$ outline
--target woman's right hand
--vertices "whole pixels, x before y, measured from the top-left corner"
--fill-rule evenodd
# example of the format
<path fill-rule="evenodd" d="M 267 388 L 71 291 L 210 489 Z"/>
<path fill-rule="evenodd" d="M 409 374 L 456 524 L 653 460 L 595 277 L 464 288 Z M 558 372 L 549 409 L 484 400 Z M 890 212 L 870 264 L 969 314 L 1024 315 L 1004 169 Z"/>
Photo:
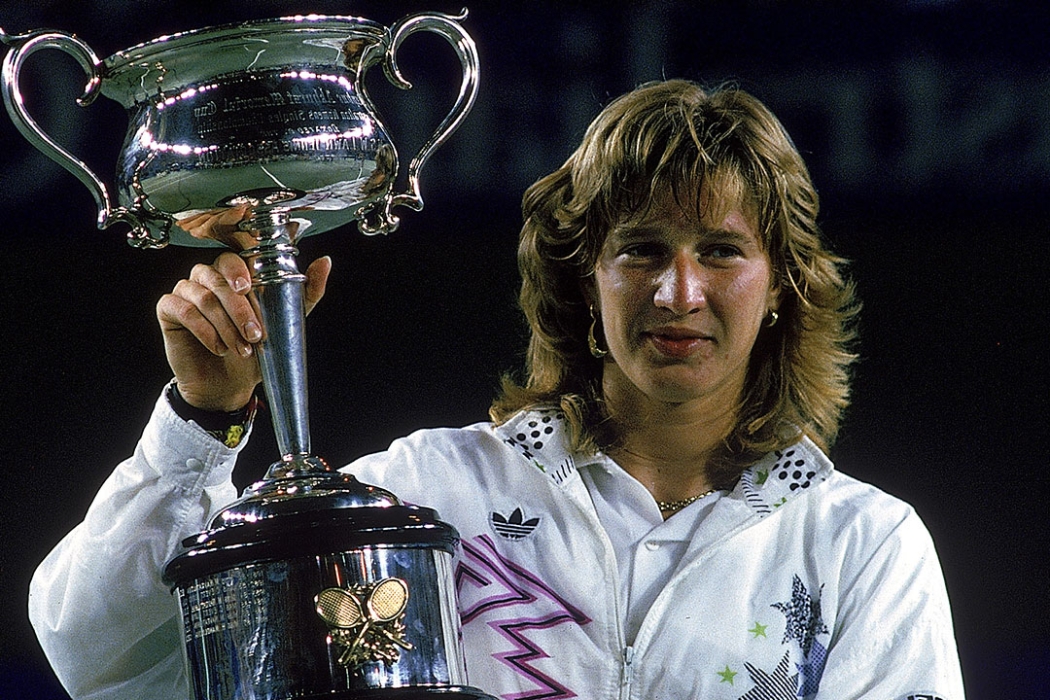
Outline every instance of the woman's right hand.
<path fill-rule="evenodd" d="M 261 378 L 254 345 L 263 338 L 262 324 L 249 296 L 251 289 L 250 274 L 244 260 L 234 252 L 222 253 L 211 265 L 197 264 L 187 279 L 180 280 L 171 292 L 160 299 L 157 306 L 157 315 L 163 336 L 167 360 L 175 375 L 180 395 L 192 406 L 209 411 L 236 411 L 247 404 Z M 331 267 L 331 259 L 324 257 L 313 262 L 306 271 L 305 303 L 307 314 L 323 296 Z"/>

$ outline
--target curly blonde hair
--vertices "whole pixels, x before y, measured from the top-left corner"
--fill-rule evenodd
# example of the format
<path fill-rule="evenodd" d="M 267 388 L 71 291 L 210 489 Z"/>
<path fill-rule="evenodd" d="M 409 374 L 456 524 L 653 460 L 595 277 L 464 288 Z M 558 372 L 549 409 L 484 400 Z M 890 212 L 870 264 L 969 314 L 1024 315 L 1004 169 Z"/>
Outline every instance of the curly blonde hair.
<path fill-rule="evenodd" d="M 522 281 L 520 303 L 531 330 L 523 385 L 505 376 L 501 393 L 489 411 L 498 424 L 524 408 L 558 405 L 569 419 L 575 449 L 592 451 L 613 446 L 619 436 L 606 415 L 601 395 L 602 362 L 591 355 L 586 342 L 591 319 L 585 290 L 609 230 L 626 216 L 652 205 L 655 198 L 673 192 L 677 200 L 700 202 L 703 185 L 752 205 L 758 216 L 759 233 L 780 290 L 779 322 L 761 332 L 753 351 L 737 421 L 712 465 L 727 482 L 766 452 L 792 445 L 803 433 L 826 451 L 834 441 L 848 397 L 857 304 L 854 286 L 843 274 L 844 260 L 829 251 L 817 226 L 818 197 L 804 162 L 779 121 L 760 101 L 742 90 L 729 87 L 709 91 L 690 81 L 674 80 L 644 85 L 610 103 L 589 127 L 580 146 L 560 169 L 534 183 L 525 193 L 518 258 Z"/>

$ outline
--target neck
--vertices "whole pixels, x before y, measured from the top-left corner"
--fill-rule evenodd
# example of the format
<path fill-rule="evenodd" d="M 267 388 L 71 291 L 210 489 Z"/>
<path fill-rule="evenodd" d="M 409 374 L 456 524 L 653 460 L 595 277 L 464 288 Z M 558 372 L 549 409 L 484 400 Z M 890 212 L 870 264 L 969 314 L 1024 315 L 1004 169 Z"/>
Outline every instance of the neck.
<path fill-rule="evenodd" d="M 624 395 L 607 388 L 605 399 L 609 413 L 618 430 L 619 440 L 608 452 L 625 470 L 641 482 L 658 501 L 674 501 L 690 497 L 715 487 L 709 467 L 711 457 L 720 448 L 736 423 L 737 407 L 735 403 L 723 401 L 717 403 L 700 400 L 687 403 L 665 403 L 651 401 L 637 392 Z"/>

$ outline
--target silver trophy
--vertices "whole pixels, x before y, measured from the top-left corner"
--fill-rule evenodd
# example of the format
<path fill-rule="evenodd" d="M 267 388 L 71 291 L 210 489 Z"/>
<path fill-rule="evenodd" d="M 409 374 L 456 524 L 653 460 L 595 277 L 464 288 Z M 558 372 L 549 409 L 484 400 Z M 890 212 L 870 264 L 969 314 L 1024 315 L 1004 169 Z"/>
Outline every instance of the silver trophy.
<path fill-rule="evenodd" d="M 395 207 L 422 208 L 418 174 L 430 155 L 457 128 L 473 104 L 479 81 L 475 44 L 458 22 L 465 17 L 423 12 L 386 27 L 360 18 L 308 15 L 219 26 L 162 37 L 100 60 L 84 41 L 66 32 L 43 30 L 0 37 L 10 48 L 3 65 L 3 97 L 12 121 L 32 144 L 74 174 L 95 195 L 100 229 L 121 221 L 130 226 L 129 243 L 150 249 L 171 244 L 225 246 L 245 257 L 253 274 L 253 295 L 266 331 L 257 353 L 281 456 L 261 479 L 215 517 L 208 530 L 188 539 L 163 572 L 180 600 L 189 673 L 197 700 L 245 700 L 450 697 L 489 698 L 466 681 L 450 562 L 459 535 L 430 508 L 405 505 L 394 495 L 337 472 L 311 452 L 307 406 L 302 275 L 295 264 L 299 239 L 353 222 L 367 235 L 396 230 Z M 42 49 L 57 49 L 74 57 L 89 76 L 80 105 L 88 105 L 101 93 L 128 109 L 129 127 L 116 167 L 116 196 L 88 167 L 45 134 L 24 106 L 18 80 L 26 58 Z M 462 65 L 462 82 L 454 106 L 407 167 L 405 192 L 394 192 L 400 171 L 397 152 L 364 87 L 363 76 L 378 64 L 396 87 L 409 88 L 395 61 L 401 42 L 416 32 L 436 32 L 451 44 Z"/>

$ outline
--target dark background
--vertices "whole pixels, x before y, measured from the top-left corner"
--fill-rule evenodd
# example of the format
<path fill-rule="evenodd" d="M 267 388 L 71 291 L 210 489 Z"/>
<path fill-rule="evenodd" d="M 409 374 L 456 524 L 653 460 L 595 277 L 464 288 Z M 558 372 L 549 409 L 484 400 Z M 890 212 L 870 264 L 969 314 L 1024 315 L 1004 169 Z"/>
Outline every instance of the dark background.
<path fill-rule="evenodd" d="M 525 335 L 515 304 L 517 277 L 514 259 L 521 193 L 529 183 L 561 164 L 605 102 L 645 80 L 685 76 L 711 85 L 731 80 L 763 99 L 780 116 L 809 163 L 823 200 L 822 225 L 838 251 L 851 259 L 865 307 L 854 401 L 833 456 L 841 468 L 913 503 L 931 528 L 945 569 L 970 698 L 1045 698 L 1050 686 L 1047 381 L 1048 261 L 1046 238 L 1050 221 L 1050 14 L 1027 3 L 899 0 L 876 3 L 767 2 L 473 3 L 466 26 L 479 45 L 482 68 L 481 96 L 467 122 L 423 171 L 424 212 L 404 212 L 402 229 L 387 238 L 365 238 L 351 226 L 304 241 L 302 259 L 331 254 L 336 261 L 329 296 L 309 321 L 314 447 L 338 464 L 416 428 L 482 420 L 500 373 L 519 367 Z M 78 521 L 111 467 L 128 454 L 168 375 L 153 315 L 154 301 L 209 252 L 194 250 L 135 251 L 123 243 L 121 227 L 97 232 L 93 201 L 79 182 L 24 143 L 7 119 L 0 120 L 0 329 L 0 394 L 5 482 L 0 517 L 0 698 L 64 698 L 26 622 L 25 598 L 35 563 Z M 74 31 L 102 56 L 164 34 L 214 24 L 308 12 L 360 15 L 389 25 L 411 11 L 460 9 L 434 2 L 248 2 L 168 3 L 149 1 L 19 2 L 0 2 L 0 26 L 13 34 L 42 26 Z M 35 56 L 25 78 L 33 112 L 52 133 L 110 178 L 126 121 L 121 109 L 105 99 L 85 111 L 72 106 L 84 78 L 71 59 L 55 52 Z M 458 67 L 443 39 L 418 35 L 408 42 L 400 63 L 417 88 L 400 94 L 376 71 L 369 84 L 405 162 L 435 125 L 458 87 Z M 264 423 L 239 467 L 241 484 L 259 477 L 277 452 Z"/>

